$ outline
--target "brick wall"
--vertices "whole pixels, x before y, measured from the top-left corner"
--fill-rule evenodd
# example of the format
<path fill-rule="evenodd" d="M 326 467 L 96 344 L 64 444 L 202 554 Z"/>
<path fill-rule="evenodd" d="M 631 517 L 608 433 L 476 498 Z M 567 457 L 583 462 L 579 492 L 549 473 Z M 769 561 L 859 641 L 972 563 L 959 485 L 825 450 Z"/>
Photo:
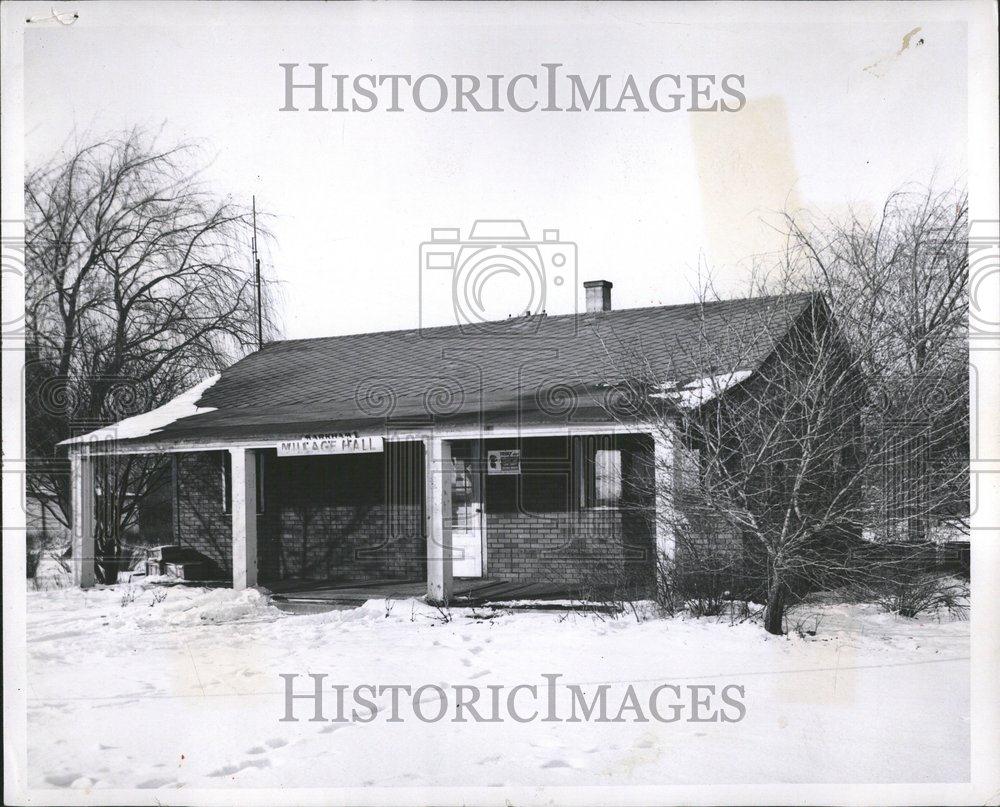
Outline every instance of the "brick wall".
<path fill-rule="evenodd" d="M 623 572 L 621 521 L 618 511 L 607 510 L 575 513 L 549 513 L 545 515 L 513 512 L 487 514 L 487 576 L 518 582 L 548 581 L 583 585 L 596 577 L 616 577 Z"/>
<path fill-rule="evenodd" d="M 593 509 L 574 512 L 550 513 L 545 516 L 512 512 L 487 514 L 487 575 L 516 582 L 553 582 L 581 586 L 619 586 L 623 584 L 641 584 L 651 579 L 653 566 L 649 534 L 645 527 L 649 519 L 642 519 L 640 529 L 631 529 L 629 513 L 614 509 Z"/>

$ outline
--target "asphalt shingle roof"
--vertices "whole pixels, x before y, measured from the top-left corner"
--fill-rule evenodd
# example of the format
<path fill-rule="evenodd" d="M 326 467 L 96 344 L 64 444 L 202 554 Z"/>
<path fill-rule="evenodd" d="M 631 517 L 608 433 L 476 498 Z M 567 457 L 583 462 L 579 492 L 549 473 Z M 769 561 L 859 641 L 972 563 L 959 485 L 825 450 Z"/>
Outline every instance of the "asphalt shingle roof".
<path fill-rule="evenodd" d="M 248 435 L 291 436 L 304 433 L 357 429 L 390 419 L 398 422 L 472 418 L 529 411 L 553 412 L 575 397 L 581 409 L 594 406 L 593 393 L 621 380 L 637 360 L 659 379 L 683 382 L 700 375 L 709 362 L 719 372 L 754 369 L 814 298 L 804 294 L 722 301 L 701 306 L 697 304 L 617 310 L 594 315 L 520 317 L 473 328 L 454 327 L 396 331 L 274 342 L 234 364 L 198 399 L 198 407 L 215 407 L 214 411 L 183 418 L 157 432 L 156 439 L 212 439 Z M 710 362 L 693 355 L 696 344 L 715 345 Z M 703 328 L 708 340 L 698 337 Z"/>

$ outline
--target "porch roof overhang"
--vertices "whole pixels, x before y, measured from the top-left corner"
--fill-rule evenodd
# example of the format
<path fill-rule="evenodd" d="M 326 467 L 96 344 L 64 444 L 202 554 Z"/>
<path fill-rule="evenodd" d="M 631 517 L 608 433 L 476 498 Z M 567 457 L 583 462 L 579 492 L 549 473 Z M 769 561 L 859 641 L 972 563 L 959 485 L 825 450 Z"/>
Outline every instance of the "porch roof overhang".
<path fill-rule="evenodd" d="M 650 432 L 654 419 L 631 416 L 616 417 L 602 405 L 574 406 L 571 410 L 485 406 L 473 411 L 431 414 L 421 408 L 415 409 L 411 416 L 383 417 L 346 417 L 314 411 L 292 411 L 245 414 L 242 423 L 234 424 L 204 415 L 189 418 L 187 422 L 136 436 L 126 420 L 120 437 L 115 434 L 117 424 L 63 443 L 72 451 L 84 451 L 90 454 L 137 454 L 219 450 L 231 448 L 273 448 L 280 441 L 298 439 L 305 435 L 354 434 L 362 437 L 375 436 L 391 441 L 418 441 L 433 437 L 448 439 L 494 439 L 518 437 Z M 656 404 L 660 413 L 655 422 L 661 422 L 669 407 Z"/>

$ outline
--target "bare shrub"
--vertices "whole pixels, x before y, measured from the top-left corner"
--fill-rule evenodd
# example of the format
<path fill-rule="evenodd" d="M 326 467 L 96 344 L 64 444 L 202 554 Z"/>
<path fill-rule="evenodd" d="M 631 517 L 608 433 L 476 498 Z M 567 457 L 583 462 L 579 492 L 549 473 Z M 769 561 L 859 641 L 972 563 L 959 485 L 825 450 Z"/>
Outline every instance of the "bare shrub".
<path fill-rule="evenodd" d="M 683 547 L 673 559 L 661 559 L 657 566 L 656 602 L 663 612 L 671 615 L 684 610 L 696 617 L 717 617 L 726 614 L 740 621 L 749 615 L 749 593 L 748 580 L 741 559 L 725 544 L 684 541 Z"/>
<path fill-rule="evenodd" d="M 967 619 L 969 589 L 965 582 L 932 572 L 897 571 L 887 575 L 875 585 L 869 587 L 868 598 L 887 613 L 895 613 L 908 618 L 915 618 L 922 614 L 935 614 L 943 609 L 951 615 L 960 619 Z"/>
<path fill-rule="evenodd" d="M 132 604 L 136 600 L 137 592 L 132 586 L 127 586 L 123 592 L 120 601 L 121 608 L 124 608 Z"/>
<path fill-rule="evenodd" d="M 821 615 L 813 613 L 802 614 L 793 616 L 786 611 L 786 633 L 793 633 L 800 638 L 810 637 L 814 636 L 818 633 L 820 624 L 822 620 Z"/>

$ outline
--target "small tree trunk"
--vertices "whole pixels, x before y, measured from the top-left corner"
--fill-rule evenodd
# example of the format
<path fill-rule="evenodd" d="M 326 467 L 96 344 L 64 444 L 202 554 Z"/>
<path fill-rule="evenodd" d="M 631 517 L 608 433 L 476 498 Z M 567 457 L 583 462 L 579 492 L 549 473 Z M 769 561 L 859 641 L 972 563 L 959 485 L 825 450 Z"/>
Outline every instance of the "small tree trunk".
<path fill-rule="evenodd" d="M 107 513 L 103 513 L 96 518 L 95 552 L 97 582 L 104 584 L 114 584 L 117 580 L 117 573 L 120 567 L 121 547 L 119 526 L 109 518 Z"/>
<path fill-rule="evenodd" d="M 783 635 L 783 619 L 787 596 L 787 587 L 778 572 L 772 573 L 772 579 L 764 614 L 764 630 L 774 635 Z"/>

